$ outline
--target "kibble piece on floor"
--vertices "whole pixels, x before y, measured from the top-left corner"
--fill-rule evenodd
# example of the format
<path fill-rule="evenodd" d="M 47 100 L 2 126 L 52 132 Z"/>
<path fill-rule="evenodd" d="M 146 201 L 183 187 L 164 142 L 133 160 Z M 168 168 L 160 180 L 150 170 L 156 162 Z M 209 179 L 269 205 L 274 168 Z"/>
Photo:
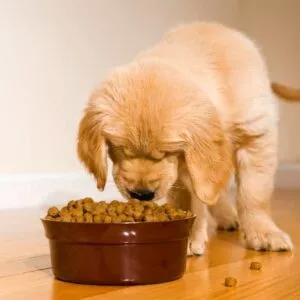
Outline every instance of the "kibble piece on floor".
<path fill-rule="evenodd" d="M 224 284 L 226 285 L 224 286 L 231 287 L 235 287 L 237 284 L 237 279 L 233 277 L 226 277 L 225 280 Z"/>
<path fill-rule="evenodd" d="M 262 268 L 262 264 L 259 262 L 251 262 L 250 267 L 251 270 L 260 270 Z"/>

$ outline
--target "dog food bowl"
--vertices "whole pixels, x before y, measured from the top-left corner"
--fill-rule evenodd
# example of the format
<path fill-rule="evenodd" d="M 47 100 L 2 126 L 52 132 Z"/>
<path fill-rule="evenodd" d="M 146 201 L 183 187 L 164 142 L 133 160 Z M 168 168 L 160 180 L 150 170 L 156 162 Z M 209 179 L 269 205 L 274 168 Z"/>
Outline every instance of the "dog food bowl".
<path fill-rule="evenodd" d="M 52 267 L 54 275 L 57 279 L 74 283 L 108 285 L 122 285 L 160 283 L 175 280 L 181 277 L 185 271 L 188 236 L 195 217 L 185 219 L 159 222 L 112 223 L 108 224 L 100 223 L 74 223 L 60 222 L 42 219 L 46 235 L 49 240 Z"/>

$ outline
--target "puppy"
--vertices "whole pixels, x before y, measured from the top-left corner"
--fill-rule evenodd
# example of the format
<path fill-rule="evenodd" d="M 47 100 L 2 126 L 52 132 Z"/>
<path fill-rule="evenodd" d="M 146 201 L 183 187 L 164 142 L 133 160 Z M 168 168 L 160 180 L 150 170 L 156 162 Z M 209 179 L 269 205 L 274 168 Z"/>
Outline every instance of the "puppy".
<path fill-rule="evenodd" d="M 213 23 L 196 23 L 181 26 L 166 34 L 161 41 L 152 48 L 138 55 L 134 61 L 115 70 L 92 94 L 80 125 L 78 139 L 78 155 L 90 173 L 94 175 L 100 190 L 104 189 L 107 173 L 107 156 L 109 155 L 113 163 L 113 175 L 117 186 L 123 196 L 129 199 L 133 198 L 145 201 L 156 200 L 166 197 L 178 206 L 190 206 L 197 216 L 191 235 L 188 247 L 188 255 L 203 255 L 207 238 L 207 204 L 221 229 L 233 229 L 237 227 L 238 219 L 246 247 L 258 250 L 280 251 L 292 249 L 292 243 L 288 235 L 279 229 L 272 219 L 269 212 L 269 204 L 273 189 L 275 171 L 277 164 L 277 111 L 264 61 L 256 47 L 251 41 L 238 31 Z M 235 175 L 237 186 L 237 210 L 230 205 L 226 191 L 231 175 Z"/>

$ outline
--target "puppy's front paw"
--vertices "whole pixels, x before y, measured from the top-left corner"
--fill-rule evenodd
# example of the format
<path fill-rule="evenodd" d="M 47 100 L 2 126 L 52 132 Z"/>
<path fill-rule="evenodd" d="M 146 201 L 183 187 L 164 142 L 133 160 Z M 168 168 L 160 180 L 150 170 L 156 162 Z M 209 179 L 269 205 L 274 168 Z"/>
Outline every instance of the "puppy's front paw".
<path fill-rule="evenodd" d="M 289 236 L 289 235 L 282 231 L 278 230 L 269 231 L 253 230 L 250 229 L 243 232 L 244 238 L 244 243 L 247 248 L 253 249 L 259 251 L 259 250 L 264 251 L 289 251 L 293 249 L 293 245 Z"/>
<path fill-rule="evenodd" d="M 187 255 L 190 256 L 196 255 L 197 256 L 203 255 L 205 250 L 208 239 L 207 233 L 206 232 L 199 235 L 198 234 L 197 238 L 191 238 L 188 240 Z"/>
<path fill-rule="evenodd" d="M 192 255 L 200 256 L 204 254 L 206 243 L 205 241 L 197 240 L 189 240 L 187 252 L 188 257 L 189 256 L 194 256 Z"/>
<path fill-rule="evenodd" d="M 236 209 L 234 208 L 232 204 L 223 201 L 223 203 L 216 204 L 219 206 L 209 208 L 210 209 L 211 213 L 217 224 L 217 229 L 220 230 L 234 231 L 238 229 L 239 225 L 238 217 Z"/>
<path fill-rule="evenodd" d="M 216 220 L 217 222 L 217 229 L 220 230 L 233 231 L 238 230 L 239 226 L 239 224 L 238 220 L 237 215 L 233 215 L 230 217 L 220 218 Z"/>

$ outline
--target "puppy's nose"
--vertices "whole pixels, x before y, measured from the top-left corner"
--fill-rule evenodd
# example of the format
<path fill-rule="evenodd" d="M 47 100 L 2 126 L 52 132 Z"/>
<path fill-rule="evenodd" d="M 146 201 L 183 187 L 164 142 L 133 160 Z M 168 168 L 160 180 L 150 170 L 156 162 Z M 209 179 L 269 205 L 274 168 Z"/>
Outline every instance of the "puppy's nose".
<path fill-rule="evenodd" d="M 155 192 L 148 190 L 136 190 L 132 191 L 129 191 L 131 198 L 137 199 L 143 201 L 149 201 L 153 199 L 155 195 Z"/>

